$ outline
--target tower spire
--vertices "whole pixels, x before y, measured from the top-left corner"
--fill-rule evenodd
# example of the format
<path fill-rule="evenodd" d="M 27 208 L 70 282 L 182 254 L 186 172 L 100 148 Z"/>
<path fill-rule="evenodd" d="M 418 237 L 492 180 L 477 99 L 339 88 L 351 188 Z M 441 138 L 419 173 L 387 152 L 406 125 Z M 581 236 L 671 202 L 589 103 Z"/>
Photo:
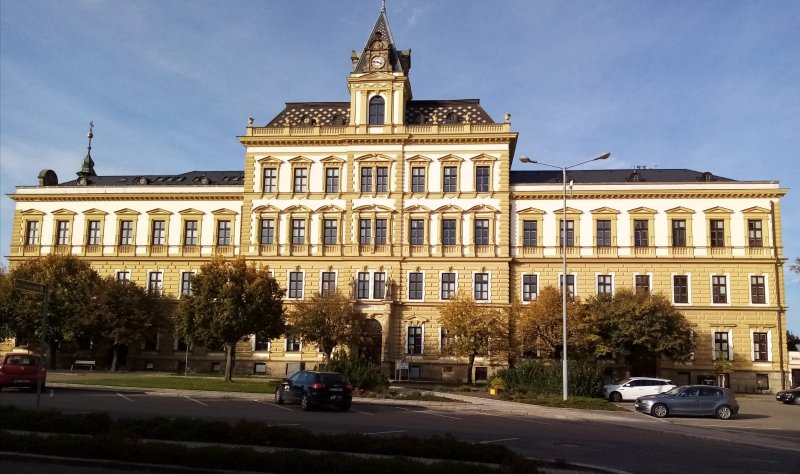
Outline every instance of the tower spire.
<path fill-rule="evenodd" d="M 382 0 L 381 13 L 386 13 L 386 1 L 384 0 Z"/>
<path fill-rule="evenodd" d="M 93 130 L 94 126 L 93 121 L 90 121 L 90 127 L 89 131 L 87 135 L 88 141 L 88 145 L 87 154 L 83 161 L 80 171 L 76 173 L 79 177 L 96 176 L 94 168 L 94 162 L 91 156 L 91 143 L 93 136 Z"/>

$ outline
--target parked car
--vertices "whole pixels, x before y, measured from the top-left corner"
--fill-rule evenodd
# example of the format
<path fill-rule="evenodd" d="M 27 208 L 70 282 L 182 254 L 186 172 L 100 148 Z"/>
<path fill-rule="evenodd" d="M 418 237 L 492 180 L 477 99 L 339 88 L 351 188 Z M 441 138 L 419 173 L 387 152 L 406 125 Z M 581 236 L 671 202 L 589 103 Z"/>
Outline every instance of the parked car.
<path fill-rule="evenodd" d="M 610 384 L 604 385 L 604 394 L 607 399 L 612 402 L 619 402 L 625 400 L 634 400 L 641 396 L 656 394 L 664 392 L 676 387 L 669 379 L 646 377 L 632 377 L 615 384 Z"/>
<path fill-rule="evenodd" d="M 334 372 L 306 371 L 298 371 L 278 385 L 275 395 L 276 403 L 281 404 L 285 402 L 298 402 L 303 410 L 308 410 L 316 406 L 333 406 L 344 411 L 349 410 L 352 400 L 352 386 L 349 382 L 346 375 Z"/>
<path fill-rule="evenodd" d="M 35 391 L 37 387 L 38 381 L 39 365 L 41 356 L 39 354 L 21 353 L 7 353 L 0 362 L 0 390 L 3 387 L 20 387 Z M 42 391 L 44 391 L 46 382 L 47 371 L 43 366 L 41 374 L 42 378 L 41 383 Z"/>
<path fill-rule="evenodd" d="M 798 386 L 792 389 L 778 392 L 776 395 L 776 400 L 783 403 L 788 404 L 792 404 L 800 405 L 800 384 Z"/>
<path fill-rule="evenodd" d="M 691 385 L 674 388 L 664 393 L 640 397 L 636 399 L 634 406 L 637 411 L 660 418 L 675 415 L 713 416 L 726 420 L 737 414 L 739 410 L 739 405 L 732 391 L 723 387 L 700 385 Z"/>

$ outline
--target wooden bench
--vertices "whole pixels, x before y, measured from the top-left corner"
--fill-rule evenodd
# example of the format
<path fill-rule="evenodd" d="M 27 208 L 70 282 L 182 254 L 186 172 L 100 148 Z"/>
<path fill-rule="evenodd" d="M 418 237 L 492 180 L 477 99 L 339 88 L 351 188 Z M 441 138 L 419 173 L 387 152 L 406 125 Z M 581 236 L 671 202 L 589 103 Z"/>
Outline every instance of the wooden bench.
<path fill-rule="evenodd" d="M 94 369 L 96 364 L 96 361 L 92 360 L 75 360 L 71 367 L 71 370 L 75 370 L 75 367 L 87 367 L 89 371 Z"/>

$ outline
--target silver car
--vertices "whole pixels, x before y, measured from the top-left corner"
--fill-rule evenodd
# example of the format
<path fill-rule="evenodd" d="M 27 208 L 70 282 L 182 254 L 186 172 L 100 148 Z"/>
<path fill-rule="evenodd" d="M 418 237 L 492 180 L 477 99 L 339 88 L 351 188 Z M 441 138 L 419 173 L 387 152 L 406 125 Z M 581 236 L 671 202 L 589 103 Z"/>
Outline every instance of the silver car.
<path fill-rule="evenodd" d="M 653 395 L 644 396 L 636 399 L 634 406 L 637 411 L 660 418 L 672 415 L 705 416 L 715 416 L 720 419 L 726 420 L 737 414 L 739 410 L 739 405 L 732 391 L 722 387 L 699 385 L 692 385 L 688 386 L 677 387 L 664 393 Z"/>

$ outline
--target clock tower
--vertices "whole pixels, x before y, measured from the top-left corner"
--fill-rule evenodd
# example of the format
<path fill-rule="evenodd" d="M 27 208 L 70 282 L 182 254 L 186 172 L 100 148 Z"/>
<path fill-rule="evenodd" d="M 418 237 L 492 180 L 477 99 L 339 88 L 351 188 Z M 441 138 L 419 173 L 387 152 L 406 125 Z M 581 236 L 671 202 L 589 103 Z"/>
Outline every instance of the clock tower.
<path fill-rule="evenodd" d="M 391 132 L 393 126 L 404 124 L 405 105 L 412 97 L 408 72 L 410 68 L 410 50 L 400 51 L 396 49 L 389 25 L 385 8 L 382 8 L 375 25 L 361 53 L 354 51 L 351 56 L 353 67 L 348 80 L 348 86 L 350 93 L 350 125 L 369 126 L 369 132 Z"/>

